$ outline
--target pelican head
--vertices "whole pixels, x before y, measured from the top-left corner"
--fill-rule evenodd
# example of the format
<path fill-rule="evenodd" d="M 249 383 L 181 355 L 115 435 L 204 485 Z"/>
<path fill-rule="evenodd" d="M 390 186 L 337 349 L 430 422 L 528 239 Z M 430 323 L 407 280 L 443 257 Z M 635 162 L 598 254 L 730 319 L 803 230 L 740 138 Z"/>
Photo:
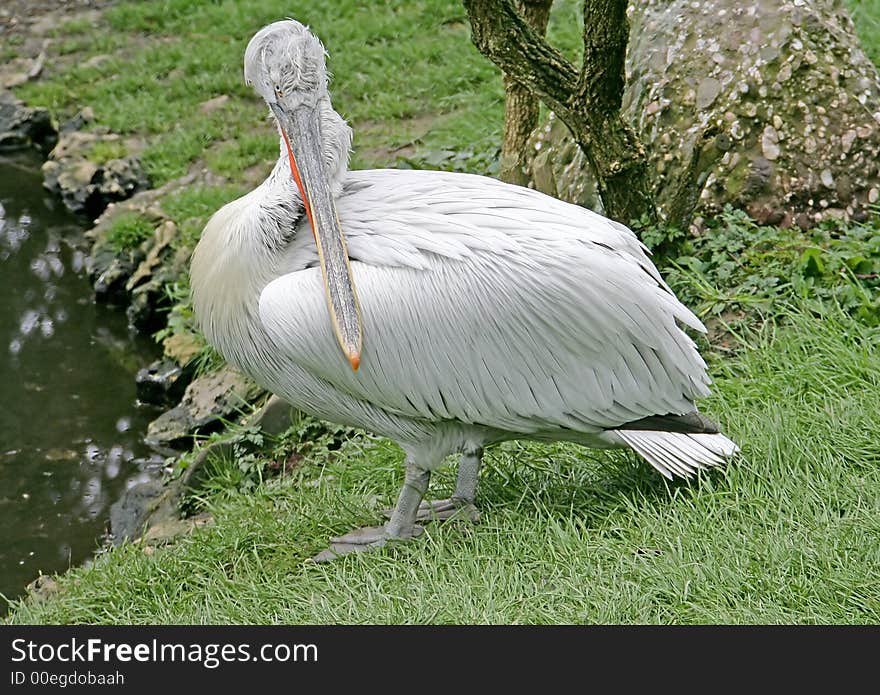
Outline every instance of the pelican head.
<path fill-rule="evenodd" d="M 340 145 L 347 151 L 350 144 L 350 130 L 332 109 L 327 88 L 328 81 L 324 46 L 305 26 L 294 20 L 284 20 L 265 26 L 251 39 L 245 53 L 244 66 L 245 81 L 266 101 L 276 119 L 293 177 L 314 234 L 324 281 L 330 315 L 338 341 L 354 370 L 359 367 L 362 344 L 362 330 L 360 312 L 344 238 L 339 221 L 327 168 L 329 158 L 338 159 Z M 323 131 L 334 127 L 334 137 L 322 137 Z"/>
<path fill-rule="evenodd" d="M 270 106 L 278 102 L 289 108 L 305 103 L 315 108 L 319 97 L 327 97 L 327 74 L 325 60 L 325 50 L 319 39 L 312 34 L 306 26 L 294 20 L 284 20 L 267 25 L 254 35 L 246 49 L 244 63 L 244 79 Z"/>

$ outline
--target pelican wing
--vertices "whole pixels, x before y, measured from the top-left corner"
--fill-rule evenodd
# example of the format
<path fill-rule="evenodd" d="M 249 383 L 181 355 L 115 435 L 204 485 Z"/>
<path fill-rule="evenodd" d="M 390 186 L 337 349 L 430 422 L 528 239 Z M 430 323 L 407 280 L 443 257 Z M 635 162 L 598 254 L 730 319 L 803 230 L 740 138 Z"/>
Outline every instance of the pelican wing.
<path fill-rule="evenodd" d="M 346 393 L 388 411 L 415 418 L 452 419 L 528 434 L 564 427 L 591 433 L 649 416 L 693 411 L 693 400 L 708 394 L 706 368 L 691 339 L 679 328 L 677 321 L 704 331 L 698 319 L 674 297 L 649 260 L 643 247 L 628 229 L 584 209 L 526 189 L 482 177 L 437 172 L 371 171 L 352 173 L 337 204 L 348 247 L 363 319 L 364 341 L 360 370 L 353 372 L 338 347 L 331 328 L 319 270 L 313 264 L 309 232 L 299 230 L 284 262 L 293 270 L 270 283 L 261 294 L 260 318 L 279 351 L 288 359 Z"/>

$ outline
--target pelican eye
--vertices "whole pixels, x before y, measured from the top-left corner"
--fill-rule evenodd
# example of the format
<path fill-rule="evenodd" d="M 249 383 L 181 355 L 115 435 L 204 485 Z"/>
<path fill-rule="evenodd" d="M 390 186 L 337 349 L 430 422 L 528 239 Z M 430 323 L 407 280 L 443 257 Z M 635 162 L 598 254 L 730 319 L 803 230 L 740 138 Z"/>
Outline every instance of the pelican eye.
<path fill-rule="evenodd" d="M 275 85 L 274 88 L 275 94 L 277 98 L 281 98 L 284 94 L 283 91 L 279 85 Z"/>

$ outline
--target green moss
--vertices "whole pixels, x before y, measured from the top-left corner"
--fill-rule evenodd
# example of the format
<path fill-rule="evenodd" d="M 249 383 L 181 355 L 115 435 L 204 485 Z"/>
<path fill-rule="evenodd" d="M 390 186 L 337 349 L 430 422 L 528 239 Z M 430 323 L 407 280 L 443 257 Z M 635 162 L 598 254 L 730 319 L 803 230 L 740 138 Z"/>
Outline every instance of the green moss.
<path fill-rule="evenodd" d="M 127 156 L 128 152 L 123 142 L 111 140 L 103 140 L 95 143 L 90 150 L 88 155 L 88 159 L 96 164 L 101 165 L 113 160 Z"/>
<path fill-rule="evenodd" d="M 105 236 L 106 243 L 117 252 L 133 249 L 137 247 L 152 235 L 155 225 L 139 214 L 131 212 L 124 212 L 114 218 Z"/>

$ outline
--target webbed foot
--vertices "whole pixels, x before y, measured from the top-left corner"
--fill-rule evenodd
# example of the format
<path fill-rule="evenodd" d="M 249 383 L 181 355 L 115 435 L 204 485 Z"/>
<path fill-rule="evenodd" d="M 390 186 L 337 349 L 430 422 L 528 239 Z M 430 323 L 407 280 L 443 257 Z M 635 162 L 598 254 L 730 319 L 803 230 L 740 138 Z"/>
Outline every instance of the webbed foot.
<path fill-rule="evenodd" d="M 311 558 L 311 562 L 327 562 L 348 554 L 365 552 L 382 547 L 389 541 L 401 541 L 417 537 L 425 530 L 420 526 L 413 524 L 408 532 L 402 532 L 392 536 L 388 530 L 388 525 L 355 529 L 343 536 L 331 538 L 330 546 Z"/>
<path fill-rule="evenodd" d="M 473 523 L 478 523 L 480 519 L 480 513 L 478 509 L 473 503 L 453 497 L 446 499 L 429 501 L 422 501 L 418 508 L 416 520 L 420 522 L 443 521 L 455 518 L 460 519 L 466 519 Z M 393 509 L 383 509 L 383 513 L 387 518 L 391 517 Z"/>

